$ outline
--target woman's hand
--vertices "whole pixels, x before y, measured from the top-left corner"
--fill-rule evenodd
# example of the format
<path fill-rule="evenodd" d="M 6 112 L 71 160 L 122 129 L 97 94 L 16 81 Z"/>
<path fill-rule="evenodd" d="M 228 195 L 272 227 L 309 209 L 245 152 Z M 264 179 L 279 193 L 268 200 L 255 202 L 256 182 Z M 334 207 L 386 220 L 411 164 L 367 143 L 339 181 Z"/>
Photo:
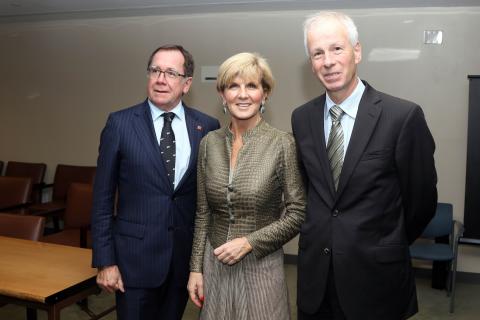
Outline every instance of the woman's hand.
<path fill-rule="evenodd" d="M 204 300 L 203 285 L 203 277 L 202 273 L 194 272 L 190 272 L 189 280 L 187 285 L 187 289 L 189 293 L 191 301 L 198 307 L 201 308 Z"/>
<path fill-rule="evenodd" d="M 246 237 L 237 238 L 230 241 L 220 246 L 213 251 L 218 260 L 225 264 L 232 265 L 236 263 L 241 260 L 244 256 L 252 251 L 252 248 L 248 241 Z"/>

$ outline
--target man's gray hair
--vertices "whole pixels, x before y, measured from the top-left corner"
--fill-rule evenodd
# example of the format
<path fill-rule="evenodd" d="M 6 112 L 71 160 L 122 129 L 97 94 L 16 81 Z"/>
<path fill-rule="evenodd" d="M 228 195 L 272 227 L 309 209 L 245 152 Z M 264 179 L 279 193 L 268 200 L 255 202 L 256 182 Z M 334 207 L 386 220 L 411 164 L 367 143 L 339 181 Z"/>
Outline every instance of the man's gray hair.
<path fill-rule="evenodd" d="M 356 26 L 354 22 L 351 17 L 345 14 L 340 12 L 326 11 L 321 11 L 309 16 L 308 16 L 304 22 L 303 26 L 304 30 L 304 43 L 307 56 L 310 57 L 308 49 L 307 39 L 308 33 L 312 26 L 315 24 L 330 20 L 336 20 L 344 25 L 347 30 L 350 42 L 354 47 L 358 42 L 358 31 Z"/>

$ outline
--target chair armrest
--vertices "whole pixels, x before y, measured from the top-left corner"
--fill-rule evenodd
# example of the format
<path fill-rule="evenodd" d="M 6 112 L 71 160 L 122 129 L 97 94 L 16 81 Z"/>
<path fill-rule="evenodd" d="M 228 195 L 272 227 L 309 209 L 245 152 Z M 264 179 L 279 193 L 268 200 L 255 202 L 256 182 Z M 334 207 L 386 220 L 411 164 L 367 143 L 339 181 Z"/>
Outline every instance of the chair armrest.
<path fill-rule="evenodd" d="M 27 208 L 27 207 L 31 205 L 31 203 L 29 202 L 25 203 L 18 204 L 12 205 L 11 205 L 3 207 L 0 207 L 0 211 L 3 212 L 11 212 L 15 213 L 16 210 L 21 209 Z"/>
<path fill-rule="evenodd" d="M 45 188 L 46 188 L 46 184 L 43 182 L 39 182 L 41 183 L 35 183 L 32 185 L 32 189 L 35 190 L 41 190 Z"/>
<path fill-rule="evenodd" d="M 465 230 L 463 223 L 457 220 L 454 220 L 454 225 L 456 229 L 455 236 L 455 241 L 458 241 L 459 238 L 464 236 L 463 235 Z"/>
<path fill-rule="evenodd" d="M 48 183 L 48 184 L 41 182 L 43 183 L 38 184 L 42 186 L 40 187 L 42 190 L 48 188 L 50 188 L 54 186 L 54 183 Z"/>
<path fill-rule="evenodd" d="M 453 247 L 455 255 L 455 257 L 458 253 L 458 251 L 459 239 L 463 237 L 464 231 L 465 230 L 464 226 L 460 221 L 454 220 L 454 225 L 456 228 L 457 229 L 455 233 L 454 231 L 455 236 L 454 237 Z"/>

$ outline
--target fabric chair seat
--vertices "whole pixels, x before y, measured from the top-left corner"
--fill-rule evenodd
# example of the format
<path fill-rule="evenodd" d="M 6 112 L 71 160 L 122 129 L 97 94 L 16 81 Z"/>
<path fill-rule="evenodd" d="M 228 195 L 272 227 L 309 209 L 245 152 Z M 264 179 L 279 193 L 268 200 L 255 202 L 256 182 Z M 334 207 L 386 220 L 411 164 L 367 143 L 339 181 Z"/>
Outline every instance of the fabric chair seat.
<path fill-rule="evenodd" d="M 446 261 L 450 261 L 454 259 L 454 254 L 450 245 L 446 244 L 413 244 L 410 248 L 411 257 L 415 257 L 415 259 L 423 260 Z"/>
<path fill-rule="evenodd" d="M 30 211 L 34 215 L 36 211 L 40 212 L 47 212 L 50 214 L 52 213 L 64 211 L 66 205 L 65 201 L 59 200 L 57 201 L 51 201 L 51 202 L 35 204 L 28 207 L 28 211 Z"/>
<path fill-rule="evenodd" d="M 54 228 L 53 227 L 54 232 L 60 231 L 60 220 L 64 215 L 66 206 L 66 202 L 62 200 L 56 200 L 58 201 L 53 201 L 45 203 L 34 204 L 23 210 L 23 213 L 26 214 L 38 216 L 42 216 L 46 218 L 49 218 L 53 220 Z"/>

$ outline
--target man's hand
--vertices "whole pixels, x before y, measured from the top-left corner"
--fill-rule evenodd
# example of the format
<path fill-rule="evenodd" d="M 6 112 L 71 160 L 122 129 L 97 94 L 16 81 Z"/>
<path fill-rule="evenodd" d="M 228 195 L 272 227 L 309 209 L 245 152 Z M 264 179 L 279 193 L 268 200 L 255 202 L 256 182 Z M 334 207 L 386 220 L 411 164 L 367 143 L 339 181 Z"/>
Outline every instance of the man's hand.
<path fill-rule="evenodd" d="M 244 256 L 252 251 L 252 248 L 248 241 L 246 237 L 237 238 L 230 241 L 220 246 L 214 250 L 214 254 L 215 254 L 218 260 L 225 264 L 232 265 L 236 263 L 241 260 Z"/>
<path fill-rule="evenodd" d="M 124 286 L 120 272 L 116 265 L 111 265 L 113 266 L 99 267 L 96 281 L 100 288 L 110 293 L 114 293 L 116 290 L 120 290 L 121 292 L 125 292 Z"/>
<path fill-rule="evenodd" d="M 188 282 L 187 289 L 189 293 L 191 301 L 198 307 L 201 308 L 204 300 L 203 283 L 203 277 L 202 273 L 194 272 L 190 272 L 189 280 Z"/>

